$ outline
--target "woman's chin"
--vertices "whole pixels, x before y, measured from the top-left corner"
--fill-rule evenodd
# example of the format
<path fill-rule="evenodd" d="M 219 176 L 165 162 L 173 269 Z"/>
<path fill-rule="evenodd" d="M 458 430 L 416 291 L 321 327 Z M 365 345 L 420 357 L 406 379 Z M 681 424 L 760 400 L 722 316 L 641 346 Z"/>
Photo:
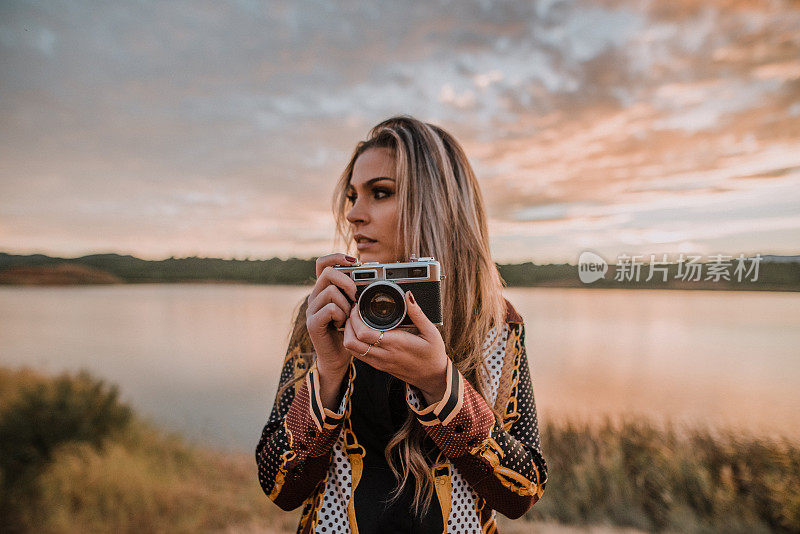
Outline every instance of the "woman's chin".
<path fill-rule="evenodd" d="M 374 254 L 370 253 L 363 253 L 359 255 L 359 261 L 362 263 L 379 262 L 380 264 L 380 259 Z"/>

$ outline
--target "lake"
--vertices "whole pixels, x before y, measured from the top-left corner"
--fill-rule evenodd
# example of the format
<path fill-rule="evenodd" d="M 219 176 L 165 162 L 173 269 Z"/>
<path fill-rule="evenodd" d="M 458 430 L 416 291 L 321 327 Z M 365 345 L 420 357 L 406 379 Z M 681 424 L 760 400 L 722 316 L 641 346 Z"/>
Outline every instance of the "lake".
<path fill-rule="evenodd" d="M 800 436 L 800 293 L 764 292 L 527 288 L 508 288 L 505 293 L 526 321 L 526 345 L 531 365 L 535 398 L 541 418 L 592 418 L 636 414 L 686 423 L 730 427 L 764 435 Z M 57 287 L 0 287 L 0 365 L 11 367 L 25 365 L 50 373 L 83 368 L 120 386 L 121 397 L 162 427 L 180 432 L 205 446 L 242 451 L 253 451 L 270 411 L 289 334 L 292 311 L 311 287 L 222 284 L 147 284 L 133 285 Z"/>

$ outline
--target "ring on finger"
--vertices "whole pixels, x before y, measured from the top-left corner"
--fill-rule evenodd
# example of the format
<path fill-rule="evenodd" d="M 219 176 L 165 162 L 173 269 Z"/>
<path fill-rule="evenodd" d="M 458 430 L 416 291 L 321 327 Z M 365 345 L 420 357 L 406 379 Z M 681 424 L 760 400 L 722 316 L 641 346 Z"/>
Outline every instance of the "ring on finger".
<path fill-rule="evenodd" d="M 363 357 L 367 355 L 373 346 L 373 344 L 369 344 L 367 350 L 362 354 L 358 357 Z"/>
<path fill-rule="evenodd" d="M 382 342 L 383 337 L 384 333 L 385 332 L 381 331 L 379 337 L 377 341 L 372 344 L 372 346 L 374 346 L 379 347 Z"/>

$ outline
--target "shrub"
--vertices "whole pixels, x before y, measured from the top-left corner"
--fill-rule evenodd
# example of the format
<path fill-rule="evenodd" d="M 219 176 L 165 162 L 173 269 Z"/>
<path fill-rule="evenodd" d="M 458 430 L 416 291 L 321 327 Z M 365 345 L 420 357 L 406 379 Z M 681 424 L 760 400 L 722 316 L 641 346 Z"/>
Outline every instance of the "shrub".
<path fill-rule="evenodd" d="M 36 478 L 52 459 L 56 449 L 63 444 L 73 442 L 84 443 L 99 450 L 105 439 L 112 434 L 128 426 L 132 417 L 131 409 L 119 401 L 117 388 L 94 378 L 82 371 L 75 376 L 64 374 L 51 380 L 33 380 L 28 377 L 14 396 L 5 388 L 3 396 L 7 401 L 0 410 L 0 508 L 0 527 L 13 528 L 21 504 L 35 499 Z"/>

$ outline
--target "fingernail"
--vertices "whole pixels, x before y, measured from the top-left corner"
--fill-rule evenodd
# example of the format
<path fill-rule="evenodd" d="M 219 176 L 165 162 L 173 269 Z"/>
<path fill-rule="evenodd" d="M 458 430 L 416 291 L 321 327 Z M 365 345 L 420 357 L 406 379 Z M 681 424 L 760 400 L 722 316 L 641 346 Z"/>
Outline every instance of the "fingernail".
<path fill-rule="evenodd" d="M 414 304 L 416 304 L 416 302 L 414 298 L 413 293 L 410 291 L 408 291 L 409 296 L 409 300 Z"/>
<path fill-rule="evenodd" d="M 345 258 L 348 262 L 356 262 L 357 260 L 356 258 L 349 256 L 346 255 Z"/>

